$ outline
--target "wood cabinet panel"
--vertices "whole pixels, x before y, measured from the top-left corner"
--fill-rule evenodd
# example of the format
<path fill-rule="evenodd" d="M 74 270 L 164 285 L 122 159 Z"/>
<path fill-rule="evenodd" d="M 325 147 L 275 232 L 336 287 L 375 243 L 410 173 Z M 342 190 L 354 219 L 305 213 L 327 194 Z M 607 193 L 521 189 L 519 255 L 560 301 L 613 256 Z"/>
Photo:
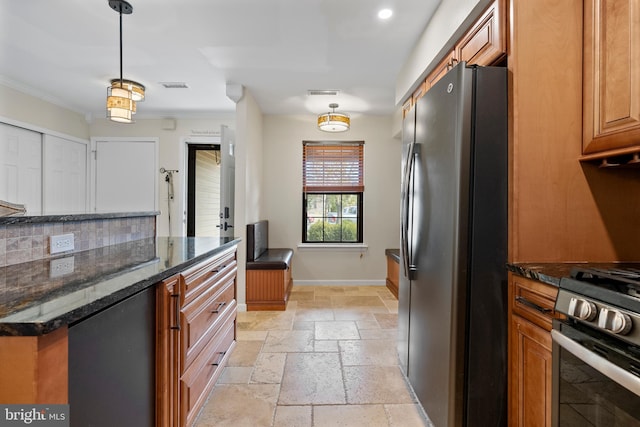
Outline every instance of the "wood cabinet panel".
<path fill-rule="evenodd" d="M 291 267 L 281 270 L 246 270 L 246 302 L 248 311 L 273 310 L 285 310 L 286 306 L 293 283 L 291 276 Z"/>
<path fill-rule="evenodd" d="M 509 426 L 551 426 L 552 372 L 552 340 L 549 332 L 513 313 L 511 317 L 510 373 L 509 410 Z"/>
<path fill-rule="evenodd" d="M 551 426 L 551 407 L 552 391 L 551 387 L 552 371 L 551 359 L 552 341 L 550 332 L 552 319 L 557 316 L 554 310 L 555 301 L 557 296 L 557 287 L 509 273 L 509 311 L 510 315 L 509 334 L 509 426 Z"/>
<path fill-rule="evenodd" d="M 230 250 L 212 259 L 206 260 L 180 274 L 184 277 L 181 283 L 180 298 L 181 304 L 188 304 L 200 294 L 203 288 L 209 287 L 231 271 L 237 268 L 237 264 L 235 256 L 235 250 Z"/>
<path fill-rule="evenodd" d="M 441 61 L 427 77 L 426 80 L 426 85 L 425 87 L 427 90 L 432 87 L 439 80 L 452 68 L 456 65 L 458 61 L 456 57 L 456 53 L 454 49 L 445 57 Z"/>
<path fill-rule="evenodd" d="M 187 426 L 192 425 L 200 409 L 205 402 L 221 373 L 235 345 L 235 321 L 226 323 L 222 329 L 207 345 L 180 379 L 181 426 Z"/>
<path fill-rule="evenodd" d="M 489 7 L 459 42 L 456 46 L 456 57 L 460 62 L 464 61 L 469 64 L 484 65 L 492 65 L 506 54 L 506 47 L 505 0 L 497 0 L 489 6 Z"/>
<path fill-rule="evenodd" d="M 177 426 L 179 422 L 178 404 L 179 400 L 177 377 L 176 373 L 179 368 L 178 335 L 180 327 L 178 289 L 179 276 L 177 275 L 158 284 L 156 290 L 156 302 L 157 306 L 156 315 L 157 334 L 156 341 L 156 415 L 157 425 L 166 426 Z"/>
<path fill-rule="evenodd" d="M 220 374 L 235 343 L 235 322 L 237 313 L 236 290 L 236 276 L 237 270 L 236 247 L 210 258 L 183 272 L 157 285 L 156 302 L 157 306 L 156 323 L 157 327 L 156 354 L 156 403 L 157 425 L 172 427 L 191 426 Z"/>
<path fill-rule="evenodd" d="M 399 263 L 391 257 L 387 255 L 387 269 L 386 286 L 396 298 L 398 298 L 399 276 Z"/>
<path fill-rule="evenodd" d="M 511 308 L 512 312 L 526 319 L 549 332 L 552 327 L 552 320 L 556 315 L 554 309 L 555 302 L 557 297 L 557 288 L 538 281 L 527 279 L 514 275 L 512 279 L 511 304 Z"/>
<path fill-rule="evenodd" d="M 584 119 L 583 150 L 584 154 L 636 145 L 640 145 L 640 0 L 589 0 L 584 2 Z"/>
<path fill-rule="evenodd" d="M 40 336 L 10 336 L 2 337 L 2 342 L 0 346 L 0 401 L 4 404 L 23 404 L 27 403 L 42 404 L 68 404 L 68 331 L 67 327 L 62 327 L 48 334 Z"/>
<path fill-rule="evenodd" d="M 181 345 L 181 373 L 189 365 L 202 349 L 207 344 L 218 329 L 220 329 L 228 316 L 235 312 L 236 308 L 234 278 L 225 284 L 227 285 L 220 292 L 207 298 L 204 294 L 202 299 L 206 299 L 203 303 L 197 304 L 197 300 L 182 310 Z"/>

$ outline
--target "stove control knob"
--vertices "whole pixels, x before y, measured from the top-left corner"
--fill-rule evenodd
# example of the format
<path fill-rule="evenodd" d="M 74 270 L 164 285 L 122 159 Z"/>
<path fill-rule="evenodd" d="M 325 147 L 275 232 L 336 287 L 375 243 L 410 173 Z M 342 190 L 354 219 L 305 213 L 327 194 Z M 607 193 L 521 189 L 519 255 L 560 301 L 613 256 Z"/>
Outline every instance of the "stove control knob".
<path fill-rule="evenodd" d="M 600 311 L 600 315 L 598 321 L 598 326 L 615 334 L 625 335 L 629 333 L 632 327 L 632 321 L 629 315 L 613 309 L 602 308 Z"/>
<path fill-rule="evenodd" d="M 568 314 L 582 320 L 588 321 L 592 321 L 596 318 L 597 314 L 597 308 L 595 304 L 591 302 L 581 298 L 577 298 L 573 297 L 570 301 L 568 310 Z"/>

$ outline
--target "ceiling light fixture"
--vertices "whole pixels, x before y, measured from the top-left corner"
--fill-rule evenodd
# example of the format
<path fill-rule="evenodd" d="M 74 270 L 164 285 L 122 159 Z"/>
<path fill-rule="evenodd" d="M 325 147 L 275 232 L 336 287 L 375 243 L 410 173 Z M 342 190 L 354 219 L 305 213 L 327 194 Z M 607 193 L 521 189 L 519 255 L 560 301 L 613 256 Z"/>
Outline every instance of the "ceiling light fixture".
<path fill-rule="evenodd" d="M 122 14 L 131 14 L 133 10 L 132 5 L 125 0 L 108 0 L 109 6 L 115 11 L 119 13 L 120 49 L 120 78 L 111 80 L 111 84 L 107 90 L 107 116 L 110 120 L 122 123 L 133 123 L 132 115 L 136 113 L 136 102 L 144 101 L 145 97 L 145 88 L 142 84 L 129 80 L 123 79 L 122 50 Z"/>
<path fill-rule="evenodd" d="M 378 13 L 378 18 L 382 20 L 384 20 L 388 19 L 393 15 L 393 11 L 391 9 L 385 8 L 386 9 L 381 9 Z"/>
<path fill-rule="evenodd" d="M 337 112 L 335 110 L 339 105 L 335 103 L 328 104 L 332 111 L 318 115 L 317 124 L 319 130 L 327 132 L 341 132 L 349 130 L 350 126 L 350 118 L 348 114 Z"/>

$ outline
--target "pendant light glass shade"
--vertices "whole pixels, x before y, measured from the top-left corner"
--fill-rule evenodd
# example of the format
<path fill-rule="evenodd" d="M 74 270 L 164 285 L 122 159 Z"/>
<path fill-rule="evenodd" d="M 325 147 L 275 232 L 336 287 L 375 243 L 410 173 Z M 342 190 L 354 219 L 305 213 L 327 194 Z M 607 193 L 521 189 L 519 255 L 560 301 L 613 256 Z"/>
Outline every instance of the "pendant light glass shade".
<path fill-rule="evenodd" d="M 131 80 L 122 79 L 124 80 L 117 79 L 113 79 L 111 82 L 111 88 L 120 88 L 125 89 L 131 92 L 132 98 L 135 102 L 140 102 L 144 101 L 145 97 L 145 86 L 141 84 Z"/>
<path fill-rule="evenodd" d="M 338 105 L 333 103 L 328 106 L 334 111 L 321 114 L 318 116 L 317 123 L 319 130 L 327 132 L 341 132 L 346 131 L 350 129 L 350 118 L 348 114 L 338 112 L 334 112 L 336 107 L 337 109 Z"/>
<path fill-rule="evenodd" d="M 110 120 L 122 123 L 132 123 L 132 116 L 136 111 L 136 104 L 132 97 L 132 91 L 118 87 L 114 88 L 113 86 L 108 88 L 107 92 L 107 116 Z"/>

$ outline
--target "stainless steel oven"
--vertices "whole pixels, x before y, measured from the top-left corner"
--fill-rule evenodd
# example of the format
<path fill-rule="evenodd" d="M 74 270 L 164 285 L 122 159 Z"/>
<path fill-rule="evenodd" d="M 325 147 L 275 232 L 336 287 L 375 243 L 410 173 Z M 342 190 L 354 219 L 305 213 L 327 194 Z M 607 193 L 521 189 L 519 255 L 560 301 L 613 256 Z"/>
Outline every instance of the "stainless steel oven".
<path fill-rule="evenodd" d="M 597 426 L 602 427 L 622 426 L 627 427 L 640 426 L 640 271 L 632 268 L 600 269 L 584 269 L 573 269 L 570 277 L 561 279 L 555 310 L 567 315 L 567 320 L 554 320 L 552 333 L 553 343 L 553 397 L 552 417 L 554 426 L 571 427 Z"/>

